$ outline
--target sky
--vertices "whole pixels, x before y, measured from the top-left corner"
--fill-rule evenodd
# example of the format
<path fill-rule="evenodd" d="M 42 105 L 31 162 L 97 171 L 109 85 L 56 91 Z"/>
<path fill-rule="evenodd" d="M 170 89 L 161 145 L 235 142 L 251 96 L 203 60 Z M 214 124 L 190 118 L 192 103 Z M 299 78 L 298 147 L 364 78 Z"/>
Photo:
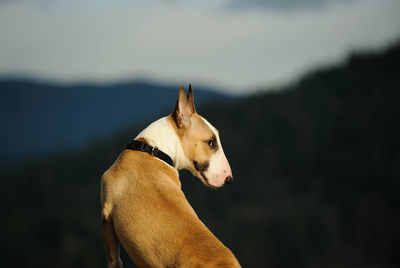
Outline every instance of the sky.
<path fill-rule="evenodd" d="M 350 52 L 369 49 L 375 50 L 382 49 L 400 39 L 400 0 L 202 0 L 149 0 L 145 1 L 133 0 L 0 0 L 0 77 L 25 77 L 64 83 L 88 82 L 107 83 L 139 79 L 157 83 L 206 85 L 234 94 L 244 94 L 291 82 L 303 74 L 320 66 L 330 65 L 343 61 Z"/>

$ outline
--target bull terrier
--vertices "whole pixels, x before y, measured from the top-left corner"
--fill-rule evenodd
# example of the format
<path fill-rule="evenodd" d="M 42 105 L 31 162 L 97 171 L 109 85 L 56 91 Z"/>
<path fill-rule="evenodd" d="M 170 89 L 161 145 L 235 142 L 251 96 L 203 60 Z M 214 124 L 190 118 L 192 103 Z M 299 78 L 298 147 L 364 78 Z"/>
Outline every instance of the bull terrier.
<path fill-rule="evenodd" d="M 102 230 L 109 268 L 123 268 L 120 256 L 120 243 L 138 267 L 241 267 L 232 252 L 217 239 L 198 217 L 190 205 L 181 189 L 178 170 L 186 169 L 208 186 L 216 188 L 232 182 L 232 172 L 221 145 L 218 130 L 195 111 L 192 86 L 190 84 L 188 94 L 180 87 L 174 112 L 152 123 L 130 142 L 114 163 L 103 175 L 101 183 Z"/>

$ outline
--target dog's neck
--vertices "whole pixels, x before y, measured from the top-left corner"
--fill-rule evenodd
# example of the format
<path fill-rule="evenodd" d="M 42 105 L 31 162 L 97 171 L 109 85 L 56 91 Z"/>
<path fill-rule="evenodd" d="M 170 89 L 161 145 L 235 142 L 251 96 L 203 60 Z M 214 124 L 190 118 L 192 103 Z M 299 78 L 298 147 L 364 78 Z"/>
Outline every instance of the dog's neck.
<path fill-rule="evenodd" d="M 173 123 L 170 117 L 166 116 L 156 121 L 151 124 L 141 132 L 138 135 L 135 139 L 144 138 L 150 146 L 156 147 L 163 152 L 170 156 L 174 164 L 174 168 L 178 170 L 184 169 L 189 165 L 188 160 L 184 154 L 179 138 L 175 130 L 171 124 Z"/>

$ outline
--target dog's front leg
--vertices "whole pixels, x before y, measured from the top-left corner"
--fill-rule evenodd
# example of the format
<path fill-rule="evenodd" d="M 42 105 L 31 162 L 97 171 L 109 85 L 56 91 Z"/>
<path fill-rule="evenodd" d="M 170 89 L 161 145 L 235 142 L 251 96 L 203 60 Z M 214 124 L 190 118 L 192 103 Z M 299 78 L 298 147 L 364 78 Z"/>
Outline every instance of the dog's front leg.
<path fill-rule="evenodd" d="M 105 247 L 107 256 L 108 268 L 123 268 L 123 266 L 122 262 L 120 258 L 120 243 L 118 238 L 115 232 L 112 222 L 103 218 L 102 221 L 102 230 Z"/>

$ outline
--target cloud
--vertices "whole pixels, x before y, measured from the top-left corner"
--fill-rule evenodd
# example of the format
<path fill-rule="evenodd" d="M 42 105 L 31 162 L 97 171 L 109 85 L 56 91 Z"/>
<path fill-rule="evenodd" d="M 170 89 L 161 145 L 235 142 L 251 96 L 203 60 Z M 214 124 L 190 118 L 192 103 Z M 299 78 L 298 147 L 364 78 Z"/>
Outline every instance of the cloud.
<path fill-rule="evenodd" d="M 25 1 L 3 6 L 0 10 L 0 76 L 20 74 L 38 78 L 69 82 L 84 80 L 107 82 L 123 79 L 145 78 L 168 83 L 185 84 L 189 82 L 216 85 L 235 93 L 242 93 L 257 87 L 290 81 L 300 74 L 317 65 L 334 62 L 344 58 L 350 50 L 365 47 L 379 48 L 400 36 L 400 2 L 396 0 L 371 0 L 355 1 L 350 4 L 312 11 L 289 13 L 270 10 L 248 10 L 244 12 L 227 12 L 201 5 L 160 5 L 159 1 L 143 4 L 133 3 L 129 0 L 119 1 L 119 5 L 104 0 L 83 1 L 71 0 L 45 7 Z"/>
<path fill-rule="evenodd" d="M 235 9 L 239 9 L 258 8 L 278 10 L 285 11 L 302 10 L 306 10 L 312 8 L 317 8 L 326 7 L 326 6 L 339 4 L 348 3 L 352 2 L 354 0 L 230 0 L 228 3 L 228 7 Z"/>

